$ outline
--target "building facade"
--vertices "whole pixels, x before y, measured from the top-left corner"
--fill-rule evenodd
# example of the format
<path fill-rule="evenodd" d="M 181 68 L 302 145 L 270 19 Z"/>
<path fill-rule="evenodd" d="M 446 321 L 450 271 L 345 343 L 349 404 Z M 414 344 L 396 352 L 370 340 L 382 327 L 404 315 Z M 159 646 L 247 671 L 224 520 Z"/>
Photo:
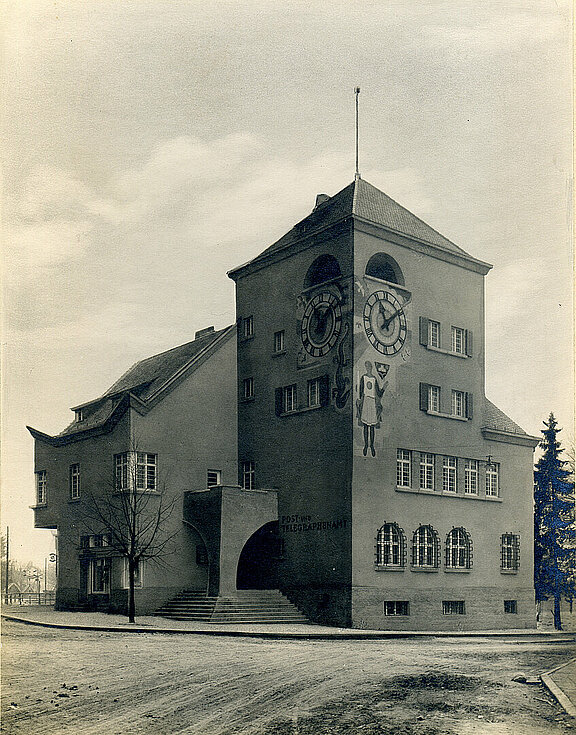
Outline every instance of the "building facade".
<path fill-rule="evenodd" d="M 146 437 L 140 445 L 168 467 L 176 479 L 169 491 L 182 498 L 182 516 L 174 519 L 183 540 L 163 576 L 165 587 L 144 584 L 140 596 L 151 605 L 180 588 L 207 590 L 213 595 L 232 594 L 238 589 L 278 588 L 314 622 L 362 628 L 451 630 L 531 627 L 535 625 L 532 567 L 532 454 L 537 442 L 485 398 L 484 278 L 491 267 L 467 253 L 359 177 L 334 197 L 319 195 L 314 211 L 254 260 L 228 273 L 236 284 L 237 325 L 216 338 L 204 365 L 208 374 L 228 361 L 220 386 L 199 384 L 195 370 L 165 379 L 168 386 L 146 413 L 135 400 L 150 400 L 133 383 L 139 372 L 110 390 L 107 400 L 127 401 L 127 408 L 109 433 L 79 436 L 74 426 L 58 438 L 36 433 L 36 474 L 46 482 L 45 501 L 35 508 L 37 527 L 58 527 L 60 548 L 70 569 L 79 567 L 78 541 L 66 536 L 75 524 L 60 501 L 50 502 L 49 468 L 59 466 L 58 488 L 76 460 L 65 447 L 83 447 L 92 458 L 115 456 L 121 432 Z M 197 485 L 211 466 L 227 473 L 211 477 L 210 488 Z M 60 600 L 82 588 L 82 579 L 67 588 L 62 575 Z M 192 548 L 205 548 L 204 577 L 198 569 Z M 175 381 L 190 400 L 184 401 L 170 387 Z M 189 451 L 201 436 L 205 452 Z M 203 423 L 199 406 L 209 407 Z"/>

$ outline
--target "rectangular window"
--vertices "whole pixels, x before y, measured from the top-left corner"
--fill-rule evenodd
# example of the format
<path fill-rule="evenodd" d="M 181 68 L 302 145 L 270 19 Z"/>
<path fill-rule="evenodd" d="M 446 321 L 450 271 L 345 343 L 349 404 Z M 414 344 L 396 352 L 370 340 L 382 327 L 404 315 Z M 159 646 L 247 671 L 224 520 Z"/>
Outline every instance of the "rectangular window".
<path fill-rule="evenodd" d="M 37 505 L 41 505 L 46 504 L 47 500 L 47 473 L 44 469 L 35 473 L 36 475 L 36 501 Z"/>
<path fill-rule="evenodd" d="M 428 410 L 434 412 L 439 413 L 441 404 L 440 401 L 440 387 L 431 385 L 428 385 Z"/>
<path fill-rule="evenodd" d="M 252 399 L 254 396 L 254 380 L 251 376 L 243 380 L 243 395 L 242 393 L 244 399 Z"/>
<path fill-rule="evenodd" d="M 491 497 L 499 497 L 500 475 L 500 465 L 496 463 L 489 463 L 486 467 L 486 474 L 485 495 Z"/>
<path fill-rule="evenodd" d="M 242 488 L 249 490 L 255 489 L 255 464 L 253 460 L 242 461 Z"/>
<path fill-rule="evenodd" d="M 444 615 L 454 615 L 456 614 L 461 615 L 465 614 L 465 601 L 442 601 L 442 611 Z"/>
<path fill-rule="evenodd" d="M 135 588 L 143 588 L 143 583 L 144 561 L 139 561 L 136 565 L 134 579 L 134 584 Z M 124 589 L 129 589 L 129 566 L 128 559 L 124 556 L 123 575 L 123 585 Z"/>
<path fill-rule="evenodd" d="M 242 336 L 245 338 L 251 338 L 254 334 L 253 316 L 248 316 L 242 320 Z"/>
<path fill-rule="evenodd" d="M 465 392 L 457 390 L 452 390 L 451 411 L 453 416 L 463 417 L 464 418 L 466 414 L 466 396 Z"/>
<path fill-rule="evenodd" d="M 436 321 L 430 320 L 428 322 L 428 345 L 432 347 L 440 348 L 441 344 L 440 337 L 440 323 Z"/>
<path fill-rule="evenodd" d="M 88 543 L 88 548 L 102 548 L 107 547 L 111 545 L 111 539 L 110 534 L 93 534 L 87 537 Z"/>
<path fill-rule="evenodd" d="M 465 459 L 465 483 L 464 490 L 465 494 L 471 494 L 476 495 L 478 491 L 479 464 L 478 460 Z"/>
<path fill-rule="evenodd" d="M 76 422 L 82 422 L 84 419 L 83 409 L 76 409 L 75 412 L 75 418 Z"/>
<path fill-rule="evenodd" d="M 70 499 L 76 499 L 80 497 L 80 464 L 76 463 L 71 465 L 69 469 L 69 477 Z"/>
<path fill-rule="evenodd" d="M 279 353 L 285 351 L 285 332 L 286 331 L 282 330 L 274 333 L 274 353 Z"/>
<path fill-rule="evenodd" d="M 297 391 L 296 384 L 292 384 L 283 388 L 282 393 L 282 413 L 287 413 L 295 411 L 297 408 Z"/>
<path fill-rule="evenodd" d="M 104 594 L 109 592 L 110 574 L 110 560 L 107 558 L 91 559 L 90 568 L 90 589 L 92 594 Z"/>
<path fill-rule="evenodd" d="M 517 600 L 504 600 L 504 613 L 511 614 L 517 614 Z"/>
<path fill-rule="evenodd" d="M 466 343 L 465 334 L 465 330 L 461 328 L 452 326 L 451 331 L 451 347 L 453 352 L 460 354 L 465 354 Z"/>
<path fill-rule="evenodd" d="M 507 571 L 517 571 L 519 568 L 520 546 L 520 537 L 516 534 L 507 533 L 501 536 L 501 569 Z"/>
<path fill-rule="evenodd" d="M 443 460 L 442 474 L 443 482 L 443 491 L 454 493 L 457 491 L 457 458 L 445 456 Z"/>
<path fill-rule="evenodd" d="M 320 406 L 320 378 L 314 378 L 316 379 L 309 380 L 307 386 L 307 403 L 308 407 L 313 407 Z"/>
<path fill-rule="evenodd" d="M 384 601 L 384 615 L 389 616 L 409 616 L 409 601 Z"/>
<path fill-rule="evenodd" d="M 434 464 L 435 458 L 433 454 L 429 453 L 420 453 L 420 489 L 434 490 Z"/>
<path fill-rule="evenodd" d="M 221 484 L 221 470 L 215 470 L 209 469 L 207 472 L 207 487 L 217 486 Z"/>
<path fill-rule="evenodd" d="M 115 455 L 115 486 L 117 490 L 123 490 L 128 488 L 128 477 L 129 473 L 128 468 L 128 453 L 123 453 Z"/>
<path fill-rule="evenodd" d="M 411 450 L 397 449 L 397 487 L 411 487 Z"/>
<path fill-rule="evenodd" d="M 157 456 L 154 454 L 137 452 L 136 455 L 136 488 L 151 491 L 156 490 L 157 482 Z"/>

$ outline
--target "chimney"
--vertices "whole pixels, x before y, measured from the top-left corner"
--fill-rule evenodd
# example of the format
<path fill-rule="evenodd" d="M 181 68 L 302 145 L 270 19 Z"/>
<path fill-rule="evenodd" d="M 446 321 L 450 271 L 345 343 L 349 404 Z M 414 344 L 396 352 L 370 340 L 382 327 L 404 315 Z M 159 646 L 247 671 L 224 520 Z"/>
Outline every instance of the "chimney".
<path fill-rule="evenodd" d="M 320 193 L 322 194 L 317 194 L 316 199 L 314 210 L 316 209 L 325 202 L 329 200 L 331 198 L 329 195 Z"/>
<path fill-rule="evenodd" d="M 214 326 L 211 326 L 200 330 L 195 333 L 195 339 L 198 339 L 206 336 L 210 334 L 215 332 L 215 330 Z"/>

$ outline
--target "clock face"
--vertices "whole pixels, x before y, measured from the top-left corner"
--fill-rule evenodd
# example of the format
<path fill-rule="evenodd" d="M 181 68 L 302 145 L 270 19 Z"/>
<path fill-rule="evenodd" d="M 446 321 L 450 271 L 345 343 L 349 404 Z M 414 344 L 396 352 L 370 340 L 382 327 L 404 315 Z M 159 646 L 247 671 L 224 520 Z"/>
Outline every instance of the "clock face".
<path fill-rule="evenodd" d="M 326 291 L 318 294 L 309 301 L 303 315 L 301 329 L 301 337 L 304 348 L 311 356 L 320 357 L 324 355 L 336 344 L 341 330 L 342 314 L 338 298 L 330 292 Z"/>
<path fill-rule="evenodd" d="M 406 319 L 403 309 L 403 305 L 390 291 L 376 291 L 367 299 L 363 313 L 364 328 L 368 339 L 375 349 L 385 355 L 391 355 L 401 351 L 406 339 Z"/>

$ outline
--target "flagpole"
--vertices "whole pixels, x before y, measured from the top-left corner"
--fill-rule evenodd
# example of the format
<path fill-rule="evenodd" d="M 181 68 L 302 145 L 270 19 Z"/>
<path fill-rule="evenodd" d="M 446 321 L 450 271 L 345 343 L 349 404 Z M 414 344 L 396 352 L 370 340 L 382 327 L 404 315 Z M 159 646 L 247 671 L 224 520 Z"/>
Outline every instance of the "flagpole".
<path fill-rule="evenodd" d="M 356 116 L 355 139 L 356 163 L 355 177 L 356 179 L 360 178 L 359 165 L 359 99 L 360 87 L 355 87 L 355 108 Z"/>

